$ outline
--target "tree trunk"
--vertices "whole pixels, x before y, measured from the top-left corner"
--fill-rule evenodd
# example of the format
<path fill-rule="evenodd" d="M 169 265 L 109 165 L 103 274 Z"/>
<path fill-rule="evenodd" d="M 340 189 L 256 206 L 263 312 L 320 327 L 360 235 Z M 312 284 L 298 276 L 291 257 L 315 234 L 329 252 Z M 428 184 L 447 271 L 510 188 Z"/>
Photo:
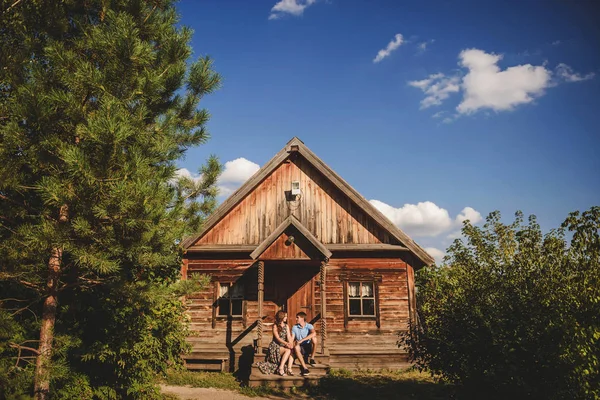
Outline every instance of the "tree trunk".
<path fill-rule="evenodd" d="M 48 263 L 47 296 L 44 301 L 42 313 L 42 322 L 40 330 L 39 353 L 36 360 L 36 365 L 34 385 L 34 395 L 36 400 L 47 400 L 49 396 L 50 381 L 49 368 L 52 353 L 54 333 L 58 301 L 58 285 L 61 272 L 61 268 L 63 251 L 62 248 L 56 247 L 52 249 L 50 258 Z M 68 209 L 65 204 L 60 208 L 59 222 L 66 222 L 68 217 L 67 213 Z"/>

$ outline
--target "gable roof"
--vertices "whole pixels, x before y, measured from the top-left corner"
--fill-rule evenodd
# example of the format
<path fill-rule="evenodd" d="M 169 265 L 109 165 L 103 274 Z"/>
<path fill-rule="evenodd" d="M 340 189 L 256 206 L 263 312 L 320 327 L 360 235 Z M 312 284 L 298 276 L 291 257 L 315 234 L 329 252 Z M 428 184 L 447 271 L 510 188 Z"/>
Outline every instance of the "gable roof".
<path fill-rule="evenodd" d="M 298 232 L 305 238 L 326 258 L 330 258 L 332 254 L 330 250 L 321 242 L 294 216 L 290 215 L 261 243 L 256 248 L 250 255 L 251 258 L 256 260 L 269 246 L 291 226 L 295 227 Z"/>
<path fill-rule="evenodd" d="M 296 152 L 303 156 L 307 161 L 346 196 L 352 200 L 360 209 L 370 216 L 393 237 L 405 246 L 414 254 L 421 263 L 429 266 L 435 260 L 411 238 L 394 224 L 336 173 L 317 156 L 298 138 L 294 137 L 266 164 L 220 205 L 206 221 L 201 232 L 186 239 L 180 244 L 186 250 L 196 242 L 213 227 L 259 184 L 267 177 L 284 161 L 288 158 L 290 154 Z"/>

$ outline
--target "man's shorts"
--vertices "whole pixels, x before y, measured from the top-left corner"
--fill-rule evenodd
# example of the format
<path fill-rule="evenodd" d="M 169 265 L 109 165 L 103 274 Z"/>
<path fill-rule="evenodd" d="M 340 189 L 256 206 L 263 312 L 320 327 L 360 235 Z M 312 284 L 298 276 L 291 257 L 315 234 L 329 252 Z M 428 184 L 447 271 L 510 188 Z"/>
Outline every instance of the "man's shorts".
<path fill-rule="evenodd" d="M 307 341 L 309 342 L 302 342 L 300 345 L 300 351 L 302 355 L 303 355 L 305 359 L 312 353 L 312 348 L 313 344 L 312 341 Z"/>

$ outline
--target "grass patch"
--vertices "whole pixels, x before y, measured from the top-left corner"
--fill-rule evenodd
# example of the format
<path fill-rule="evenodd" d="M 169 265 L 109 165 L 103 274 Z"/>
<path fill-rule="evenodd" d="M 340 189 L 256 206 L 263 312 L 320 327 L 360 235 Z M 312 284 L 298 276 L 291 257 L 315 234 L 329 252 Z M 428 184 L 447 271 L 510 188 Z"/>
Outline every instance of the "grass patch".
<path fill-rule="evenodd" d="M 321 400 L 346 400 L 350 399 L 381 400 L 389 399 L 400 400 L 443 400 L 456 398 L 455 386 L 436 382 L 429 374 L 419 372 L 415 370 L 395 371 L 372 371 L 368 370 L 350 371 L 341 369 L 332 371 L 325 377 L 321 379 L 318 385 L 304 388 L 294 388 L 287 392 L 275 388 L 263 387 L 251 388 L 243 385 L 230 373 L 191 371 L 171 371 L 160 382 L 177 386 L 187 386 L 203 388 L 213 388 L 231 390 L 250 397 L 263 396 L 300 397 Z"/>
<path fill-rule="evenodd" d="M 210 388 L 225 389 L 235 391 L 250 397 L 274 395 L 289 397 L 282 391 L 277 389 L 265 387 L 250 388 L 246 386 L 242 386 L 240 382 L 231 373 L 198 371 L 169 371 L 165 377 L 160 380 L 161 383 L 177 386 L 189 386 L 199 388 Z"/>
<path fill-rule="evenodd" d="M 363 399 L 374 400 L 387 399 L 406 400 L 410 399 L 429 400 L 442 400 L 454 398 L 454 386 L 436 382 L 429 374 L 413 370 L 403 371 L 380 371 L 376 372 L 367 370 L 353 372 L 345 370 L 333 370 L 328 376 L 321 379 L 318 385 L 304 390 L 311 398 L 324 400 L 349 399 Z"/>

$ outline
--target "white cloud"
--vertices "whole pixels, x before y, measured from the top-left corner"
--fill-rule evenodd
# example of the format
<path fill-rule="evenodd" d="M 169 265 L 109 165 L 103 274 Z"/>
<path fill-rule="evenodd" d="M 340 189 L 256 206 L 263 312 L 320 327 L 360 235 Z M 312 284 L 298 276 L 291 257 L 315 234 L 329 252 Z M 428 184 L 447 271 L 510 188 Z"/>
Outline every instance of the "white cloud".
<path fill-rule="evenodd" d="M 380 49 L 373 61 L 375 64 L 381 61 L 385 58 L 389 56 L 392 52 L 402 45 L 404 41 L 402 34 L 396 34 L 392 40 L 388 44 L 385 49 Z"/>
<path fill-rule="evenodd" d="M 568 82 L 576 82 L 588 80 L 594 78 L 595 74 L 593 73 L 589 73 L 583 76 L 578 73 L 575 73 L 571 67 L 561 62 L 556 68 L 556 75 Z"/>
<path fill-rule="evenodd" d="M 317 0 L 281 0 L 272 7 L 269 17 L 270 20 L 278 19 L 284 14 L 290 14 L 295 16 L 299 16 L 303 14 L 304 10 L 308 7 L 314 4 Z"/>
<path fill-rule="evenodd" d="M 224 170 L 219 178 L 219 182 L 224 183 L 242 183 L 244 182 L 260 169 L 259 165 L 242 157 L 231 161 L 226 162 L 224 166 Z"/>
<path fill-rule="evenodd" d="M 472 225 L 474 225 L 482 221 L 483 219 L 482 215 L 477 211 L 471 207 L 466 207 L 456 216 L 455 220 L 456 224 L 462 227 L 463 222 L 468 219 Z"/>
<path fill-rule="evenodd" d="M 553 44 L 551 45 L 555 46 L 560 45 L 562 43 L 561 40 L 557 40 L 551 43 Z"/>
<path fill-rule="evenodd" d="M 428 78 L 418 81 L 412 81 L 408 82 L 409 85 L 420 89 L 427 95 L 421 102 L 421 110 L 435 105 L 441 105 L 444 100 L 448 98 L 450 94 L 458 92 L 460 88 L 459 84 L 461 79 L 458 76 L 446 77 L 443 73 L 431 74 Z"/>
<path fill-rule="evenodd" d="M 419 54 L 420 54 L 424 53 L 427 49 L 428 45 L 433 43 L 436 41 L 433 39 L 430 40 L 422 42 L 417 45 L 418 53 Z"/>
<path fill-rule="evenodd" d="M 592 79 L 596 76 L 593 72 L 583 75 L 573 71 L 571 67 L 563 63 L 557 64 L 554 74 L 545 64 L 536 66 L 530 64 L 516 65 L 502 70 L 498 65 L 504 55 L 490 53 L 477 49 L 466 49 L 459 54 L 459 65 L 467 70 L 465 74 L 448 76 L 442 73 L 433 74 L 424 80 L 409 81 L 408 85 L 422 90 L 426 96 L 421 102 L 421 109 L 439 105 L 453 93 L 462 92 L 462 100 L 456 108 L 457 113 L 451 117 L 444 118 L 442 123 L 449 123 L 462 115 L 475 113 L 481 110 L 506 111 L 512 110 L 519 105 L 530 103 L 544 94 L 547 89 L 563 82 L 578 82 Z M 437 113 L 432 117 L 439 118 L 441 114 Z"/>
<path fill-rule="evenodd" d="M 402 207 L 396 208 L 380 201 L 371 199 L 370 203 L 380 211 L 393 223 L 400 228 L 406 231 L 410 236 L 434 237 L 439 235 L 452 229 L 460 228 L 464 220 L 469 218 L 474 225 L 481 220 L 481 216 L 479 212 L 470 207 L 465 207 L 453 220 L 447 210 L 438 206 L 434 203 L 430 201 L 420 202 L 417 204 L 406 204 Z"/>
<path fill-rule="evenodd" d="M 426 247 L 424 250 L 433 257 L 438 265 L 441 264 L 442 261 L 446 253 L 443 251 L 433 247 Z"/>
<path fill-rule="evenodd" d="M 432 115 L 432 118 L 437 119 L 442 117 L 445 113 L 445 111 L 439 111 Z"/>
<path fill-rule="evenodd" d="M 514 66 L 501 71 L 497 63 L 502 59 L 503 55 L 490 54 L 478 49 L 469 49 L 461 52 L 459 56 L 460 65 L 468 69 L 468 73 L 464 76 L 462 83 L 463 99 L 456 109 L 460 114 L 469 114 L 487 108 L 497 111 L 512 110 L 515 106 L 527 103 L 544 94 L 544 90 L 550 86 L 551 72 L 543 66 L 533 66 L 529 64 Z"/>
<path fill-rule="evenodd" d="M 244 158 L 238 158 L 236 159 L 225 163 L 223 172 L 219 177 L 217 184 L 219 189 L 219 196 L 227 196 L 231 194 L 260 169 L 259 165 Z"/>

